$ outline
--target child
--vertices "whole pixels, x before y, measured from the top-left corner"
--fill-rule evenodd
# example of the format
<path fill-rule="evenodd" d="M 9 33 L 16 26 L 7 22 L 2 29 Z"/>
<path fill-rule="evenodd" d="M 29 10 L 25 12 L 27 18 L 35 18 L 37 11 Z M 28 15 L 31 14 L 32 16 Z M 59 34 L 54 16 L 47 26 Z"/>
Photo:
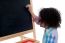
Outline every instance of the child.
<path fill-rule="evenodd" d="M 45 31 L 42 41 L 42 43 L 57 43 L 58 37 L 58 35 L 57 28 L 60 27 L 61 19 L 60 14 L 58 10 L 54 8 L 43 8 L 39 13 L 39 17 L 38 17 L 33 13 L 32 6 L 30 5 L 25 6 L 29 8 L 28 9 L 30 12 L 32 16 L 34 21 L 42 27 L 46 28 L 45 29 Z"/>

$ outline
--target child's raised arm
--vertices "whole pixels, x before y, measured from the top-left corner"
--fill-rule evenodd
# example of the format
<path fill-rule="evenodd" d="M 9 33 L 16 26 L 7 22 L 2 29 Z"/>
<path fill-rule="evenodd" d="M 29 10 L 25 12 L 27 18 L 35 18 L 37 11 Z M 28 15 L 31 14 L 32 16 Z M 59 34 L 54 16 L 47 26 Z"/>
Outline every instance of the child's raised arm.
<path fill-rule="evenodd" d="M 28 10 L 31 14 L 34 21 L 36 21 L 34 20 L 38 17 L 34 14 L 33 9 L 31 4 L 29 4 L 25 6 L 27 7 L 25 8 L 28 8 Z"/>

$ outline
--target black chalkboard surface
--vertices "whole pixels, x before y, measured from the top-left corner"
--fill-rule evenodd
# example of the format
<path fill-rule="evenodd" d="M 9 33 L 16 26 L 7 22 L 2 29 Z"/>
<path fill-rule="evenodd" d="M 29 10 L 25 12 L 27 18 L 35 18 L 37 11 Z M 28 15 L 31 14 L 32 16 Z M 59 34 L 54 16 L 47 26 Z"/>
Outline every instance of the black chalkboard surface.
<path fill-rule="evenodd" d="M 32 29 L 33 29 L 32 22 L 31 15 L 25 7 L 26 5 L 30 3 L 30 0 L 0 0 L 0 37 L 1 37 L 13 34 L 20 32 L 26 31 Z"/>

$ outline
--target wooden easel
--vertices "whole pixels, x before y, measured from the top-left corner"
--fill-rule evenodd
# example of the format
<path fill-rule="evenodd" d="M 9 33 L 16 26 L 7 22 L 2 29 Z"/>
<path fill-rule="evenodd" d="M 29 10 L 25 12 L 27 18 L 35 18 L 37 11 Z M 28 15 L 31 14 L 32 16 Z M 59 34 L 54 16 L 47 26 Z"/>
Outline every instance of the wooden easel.
<path fill-rule="evenodd" d="M 33 29 L 31 30 L 26 31 L 17 33 L 15 34 L 10 35 L 2 37 L 0 37 L 0 41 L 2 41 L 12 38 L 19 36 L 23 37 L 22 36 L 22 35 L 32 32 L 33 32 L 33 37 L 35 38 L 32 38 L 36 40 L 35 28 L 34 22 L 33 21 L 33 17 L 32 19 Z M 30 0 L 30 4 L 32 5 L 32 0 Z"/>

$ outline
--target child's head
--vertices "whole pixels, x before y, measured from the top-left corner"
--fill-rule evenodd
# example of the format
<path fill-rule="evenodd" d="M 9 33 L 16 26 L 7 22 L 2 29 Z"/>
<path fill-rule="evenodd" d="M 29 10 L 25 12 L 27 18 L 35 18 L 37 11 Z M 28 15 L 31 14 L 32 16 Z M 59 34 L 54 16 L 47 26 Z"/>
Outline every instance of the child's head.
<path fill-rule="evenodd" d="M 57 9 L 53 8 L 44 8 L 40 11 L 40 15 L 38 16 L 40 16 L 40 20 L 38 21 L 42 24 L 39 25 L 44 25 L 44 27 L 55 27 L 56 28 L 60 26 L 61 20 L 60 13 Z"/>

